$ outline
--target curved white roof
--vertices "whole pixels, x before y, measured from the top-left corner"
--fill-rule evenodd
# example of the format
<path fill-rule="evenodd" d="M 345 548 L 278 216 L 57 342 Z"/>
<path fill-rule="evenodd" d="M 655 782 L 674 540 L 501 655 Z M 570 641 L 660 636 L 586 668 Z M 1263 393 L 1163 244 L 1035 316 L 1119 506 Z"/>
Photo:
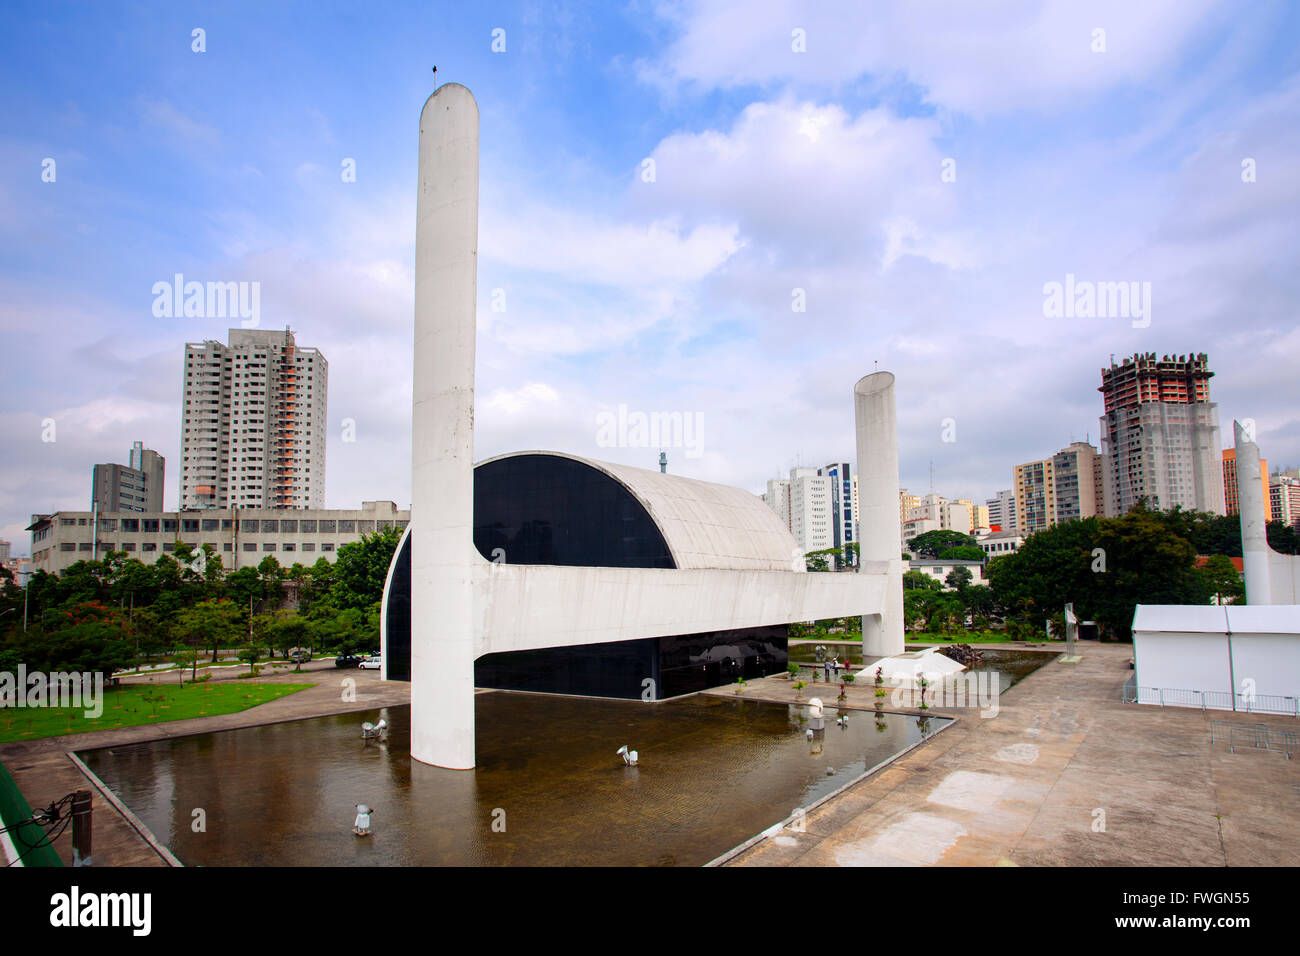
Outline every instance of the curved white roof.
<path fill-rule="evenodd" d="M 664 537 L 678 569 L 716 569 L 806 572 L 801 549 L 773 510 L 756 495 L 734 487 L 552 451 L 537 450 L 508 453 L 481 461 L 476 466 L 503 459 L 531 455 L 548 455 L 577 461 L 604 473 L 623 485 L 646 509 Z"/>

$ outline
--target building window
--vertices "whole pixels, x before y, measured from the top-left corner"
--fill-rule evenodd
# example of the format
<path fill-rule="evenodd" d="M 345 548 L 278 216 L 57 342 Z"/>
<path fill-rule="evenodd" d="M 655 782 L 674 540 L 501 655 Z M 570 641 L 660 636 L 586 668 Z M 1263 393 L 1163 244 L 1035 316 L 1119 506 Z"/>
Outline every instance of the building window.
<path fill-rule="evenodd" d="M 220 519 L 220 530 L 225 531 L 232 530 L 234 526 L 234 523 L 233 519 Z"/>
<path fill-rule="evenodd" d="M 259 526 L 259 522 L 255 519 L 243 519 L 239 529 L 245 533 L 257 533 Z"/>
<path fill-rule="evenodd" d="M 319 531 L 323 534 L 329 534 L 336 533 L 337 529 L 337 521 L 332 519 L 321 519 L 319 522 Z"/>
<path fill-rule="evenodd" d="M 147 542 L 142 544 L 141 550 L 144 552 L 157 552 L 157 545 L 151 542 Z"/>
<path fill-rule="evenodd" d="M 342 519 L 338 521 L 338 533 L 354 534 L 356 531 L 356 521 L 351 519 L 343 520 Z"/>
<path fill-rule="evenodd" d="M 101 518 L 99 522 L 101 530 L 111 532 L 116 530 L 117 519 L 109 519 Z"/>
<path fill-rule="evenodd" d="M 315 542 L 307 542 L 303 544 L 302 551 L 307 552 L 314 552 L 316 548 Z"/>
<path fill-rule="evenodd" d="M 146 533 L 157 533 L 159 530 L 159 519 L 141 519 L 141 530 Z"/>
<path fill-rule="evenodd" d="M 278 520 L 262 520 L 261 525 L 261 529 L 262 533 L 278 533 L 279 529 L 279 524 Z"/>
<path fill-rule="evenodd" d="M 163 542 L 163 552 L 174 552 L 175 548 L 175 542 Z"/>
<path fill-rule="evenodd" d="M 332 552 L 336 549 L 334 543 L 330 542 L 326 542 L 321 544 L 321 550 L 324 552 Z"/>
<path fill-rule="evenodd" d="M 136 549 L 136 544 L 133 542 L 126 542 L 121 545 L 121 550 L 128 552 L 134 552 Z"/>
<path fill-rule="evenodd" d="M 294 552 L 296 549 L 294 543 L 285 543 L 281 545 L 281 550 L 285 552 Z"/>
<path fill-rule="evenodd" d="M 265 552 L 272 552 L 276 551 L 276 543 L 265 542 L 262 549 Z"/>
<path fill-rule="evenodd" d="M 298 521 L 286 519 L 280 521 L 280 533 L 295 534 L 298 532 Z"/>
<path fill-rule="evenodd" d="M 316 532 L 317 522 L 314 520 L 303 519 L 299 521 L 299 527 L 300 533 L 307 534 L 312 534 Z"/>
<path fill-rule="evenodd" d="M 233 550 L 233 546 L 231 542 L 223 542 L 223 551 L 227 552 L 231 552 Z"/>
<path fill-rule="evenodd" d="M 252 542 L 245 542 L 242 549 L 246 552 L 254 552 L 257 550 L 256 543 Z"/>
<path fill-rule="evenodd" d="M 202 519 L 201 524 L 201 530 L 205 532 L 212 531 L 217 531 L 219 527 L 219 523 L 217 519 Z"/>
<path fill-rule="evenodd" d="M 76 543 L 72 542 L 64 542 L 60 544 L 60 550 L 64 552 L 71 552 L 76 550 Z"/>
<path fill-rule="evenodd" d="M 177 519 L 166 519 L 162 519 L 162 531 L 169 533 L 175 533 L 177 530 L 178 523 Z"/>

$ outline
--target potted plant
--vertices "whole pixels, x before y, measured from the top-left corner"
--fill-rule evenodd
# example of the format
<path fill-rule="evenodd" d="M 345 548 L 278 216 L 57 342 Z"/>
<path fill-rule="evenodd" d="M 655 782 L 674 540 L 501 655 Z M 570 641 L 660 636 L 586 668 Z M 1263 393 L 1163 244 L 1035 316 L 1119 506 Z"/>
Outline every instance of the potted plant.
<path fill-rule="evenodd" d="M 797 681 L 794 683 L 795 699 L 802 699 L 802 691 L 807 686 L 805 681 Z"/>
<path fill-rule="evenodd" d="M 788 679 L 793 680 L 797 675 L 799 671 L 799 665 L 796 663 L 788 663 L 787 668 Z"/>
<path fill-rule="evenodd" d="M 741 694 L 747 686 L 747 683 L 743 677 L 737 679 L 735 689 L 735 694 Z"/>
<path fill-rule="evenodd" d="M 875 707 L 879 710 L 883 708 L 887 693 L 884 688 L 884 680 L 882 672 L 883 668 L 879 666 L 876 670 L 874 679 L 875 687 L 874 698 Z"/>
<path fill-rule="evenodd" d="M 926 679 L 924 675 L 918 675 L 917 685 L 920 690 L 921 699 L 919 709 L 924 710 L 929 709 L 925 699 L 927 689 L 932 683 Z"/>

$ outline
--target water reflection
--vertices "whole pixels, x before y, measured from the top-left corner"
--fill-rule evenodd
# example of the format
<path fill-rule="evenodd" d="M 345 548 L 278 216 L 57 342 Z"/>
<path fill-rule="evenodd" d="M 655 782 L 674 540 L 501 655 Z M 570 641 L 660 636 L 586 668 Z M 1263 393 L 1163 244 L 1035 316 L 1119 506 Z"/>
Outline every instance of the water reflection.
<path fill-rule="evenodd" d="M 82 754 L 87 763 L 187 865 L 700 865 L 923 738 L 946 720 L 888 714 L 853 712 L 847 725 L 837 724 L 838 709 L 825 708 L 826 727 L 808 740 L 808 706 L 697 697 L 654 704 L 493 692 L 476 697 L 479 769 L 472 772 L 447 771 L 410 761 L 408 706 L 196 736 Z M 356 803 L 370 806 L 372 835 L 360 839 L 351 832 Z M 361 739 L 361 723 L 383 719 L 390 725 L 387 740 Z M 627 767 L 615 752 L 623 743 L 640 752 L 639 766 Z M 194 809 L 206 812 L 206 829 L 196 833 Z"/>

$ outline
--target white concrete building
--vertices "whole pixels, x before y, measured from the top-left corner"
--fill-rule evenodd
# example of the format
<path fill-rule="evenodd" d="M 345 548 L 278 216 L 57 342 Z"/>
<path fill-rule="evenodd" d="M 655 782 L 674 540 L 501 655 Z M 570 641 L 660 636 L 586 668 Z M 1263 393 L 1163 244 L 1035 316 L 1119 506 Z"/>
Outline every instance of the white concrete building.
<path fill-rule="evenodd" d="M 231 329 L 227 346 L 213 340 L 185 345 L 180 468 L 180 509 L 231 508 L 318 509 L 324 506 L 328 364 L 319 350 L 297 346 L 290 331 Z"/>
<path fill-rule="evenodd" d="M 589 662 L 609 644 L 631 656 L 657 642 L 660 669 L 694 636 L 780 627 L 790 622 L 862 614 L 864 655 L 892 656 L 903 652 L 901 564 L 898 554 L 898 457 L 893 375 L 884 371 L 863 377 L 853 388 L 860 483 L 862 562 L 857 574 L 806 573 L 794 542 L 757 497 L 660 473 L 621 478 L 610 465 L 544 453 L 526 453 L 529 481 L 545 479 L 548 465 L 563 468 L 605 494 L 612 507 L 603 513 L 565 507 L 563 529 L 544 516 L 555 511 L 556 494 L 533 494 L 508 480 L 479 525 L 476 469 L 473 461 L 478 199 L 478 107 L 467 88 L 453 83 L 437 88 L 421 110 L 416 225 L 412 453 L 413 522 L 390 568 L 383 609 L 384 675 L 393 678 L 404 648 L 411 686 L 411 752 L 413 759 L 456 770 L 475 766 L 475 661 L 489 655 L 561 651 L 570 661 Z M 576 554 L 570 563 L 511 563 L 509 547 L 488 559 L 477 547 L 476 537 L 498 535 L 543 558 L 585 523 L 586 549 L 606 555 L 605 565 Z M 736 566 L 735 560 L 776 560 L 765 551 L 774 540 L 789 546 L 791 565 L 786 569 Z M 643 532 L 626 543 L 619 529 L 625 519 L 639 524 Z M 634 674 L 649 685 L 649 700 L 657 699 L 652 671 Z M 504 456 L 495 466 L 509 469 L 512 456 Z M 531 487 L 565 490 L 551 481 Z"/>

